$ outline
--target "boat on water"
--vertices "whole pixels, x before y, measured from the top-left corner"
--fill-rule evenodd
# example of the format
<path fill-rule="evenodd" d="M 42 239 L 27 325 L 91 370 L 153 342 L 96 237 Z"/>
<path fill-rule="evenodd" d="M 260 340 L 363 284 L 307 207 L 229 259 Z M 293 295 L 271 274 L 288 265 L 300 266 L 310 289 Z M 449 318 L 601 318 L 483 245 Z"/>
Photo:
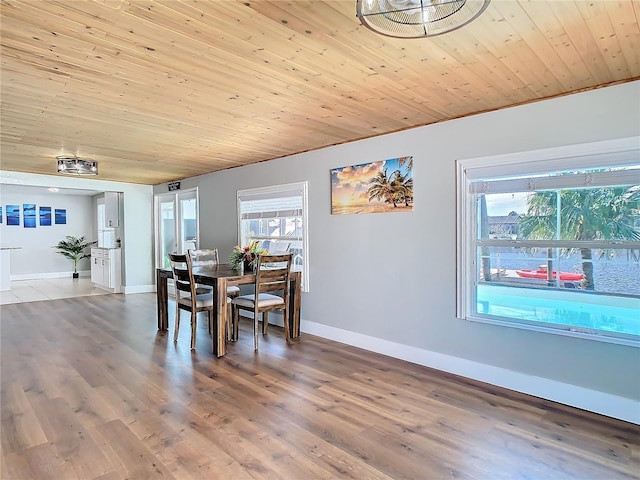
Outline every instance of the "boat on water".
<path fill-rule="evenodd" d="M 532 278 L 546 280 L 548 272 L 546 268 L 542 269 L 534 270 L 528 269 L 516 270 L 517 275 L 523 278 Z M 584 278 L 583 274 L 576 273 L 572 272 L 564 272 L 560 271 L 559 276 L 560 280 L 567 281 L 580 281 Z M 554 281 L 557 277 L 558 273 L 557 271 L 552 271 L 552 278 Z"/>

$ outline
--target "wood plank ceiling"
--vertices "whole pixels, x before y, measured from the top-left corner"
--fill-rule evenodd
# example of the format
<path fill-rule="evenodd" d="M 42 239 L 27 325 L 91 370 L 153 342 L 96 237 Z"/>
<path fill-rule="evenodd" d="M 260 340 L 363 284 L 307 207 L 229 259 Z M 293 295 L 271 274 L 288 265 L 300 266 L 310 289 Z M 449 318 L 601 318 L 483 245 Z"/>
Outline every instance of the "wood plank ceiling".
<path fill-rule="evenodd" d="M 403 40 L 379 36 L 361 26 L 355 15 L 355 1 L 175 0 L 83 0 L 65 1 L 1 0 L 1 170 L 54 174 L 56 155 L 75 154 L 100 161 L 100 179 L 147 184 L 156 184 L 427 124 L 640 78 L 640 1 L 493 0 L 481 17 L 462 29 L 431 39 Z"/>

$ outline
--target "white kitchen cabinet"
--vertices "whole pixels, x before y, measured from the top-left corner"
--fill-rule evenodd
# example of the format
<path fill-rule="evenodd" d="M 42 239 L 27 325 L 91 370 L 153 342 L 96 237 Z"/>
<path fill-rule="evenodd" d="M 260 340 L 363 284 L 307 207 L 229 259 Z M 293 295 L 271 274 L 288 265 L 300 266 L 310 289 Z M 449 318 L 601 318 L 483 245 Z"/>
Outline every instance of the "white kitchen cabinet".
<path fill-rule="evenodd" d="M 97 249 L 93 248 L 95 249 L 91 249 L 91 282 L 95 284 L 103 284 L 103 263 L 102 261 L 103 257 L 102 253 L 102 249 Z"/>
<path fill-rule="evenodd" d="M 105 207 L 104 228 L 111 228 L 120 227 L 120 192 L 105 192 L 104 197 L 105 203 Z"/>
<path fill-rule="evenodd" d="M 121 289 L 121 249 L 117 248 L 113 249 L 97 248 L 91 248 L 91 281 L 98 287 L 111 291 L 115 293 L 119 293 Z"/>

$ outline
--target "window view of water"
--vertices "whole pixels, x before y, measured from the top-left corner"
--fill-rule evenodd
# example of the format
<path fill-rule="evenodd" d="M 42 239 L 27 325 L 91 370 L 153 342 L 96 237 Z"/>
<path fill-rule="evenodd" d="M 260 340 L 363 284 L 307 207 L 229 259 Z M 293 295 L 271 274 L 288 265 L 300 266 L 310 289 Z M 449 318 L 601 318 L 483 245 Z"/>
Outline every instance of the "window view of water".
<path fill-rule="evenodd" d="M 492 281 L 480 281 L 477 287 L 477 313 L 510 319 L 519 319 L 527 323 L 536 322 L 567 326 L 582 331 L 598 330 L 640 336 L 640 262 L 636 260 L 632 253 L 622 249 L 608 251 L 592 250 L 594 290 L 583 290 L 581 280 L 558 281 L 548 285 L 544 273 L 538 278 L 522 278 L 523 271 L 537 271 L 547 267 L 547 251 L 532 253 L 518 248 L 492 247 L 488 249 Z M 560 278 L 571 277 L 568 273 L 583 274 L 583 261 L 579 252 L 551 259 L 551 267 L 554 272 L 560 272 Z"/>
<path fill-rule="evenodd" d="M 477 288 L 478 313 L 510 318 L 564 325 L 580 329 L 599 330 L 635 335 L 640 335 L 640 298 L 626 297 L 608 297 L 606 305 L 592 302 L 595 298 L 571 290 L 545 291 L 542 296 L 540 290 L 508 287 L 498 285 L 482 284 Z"/>
<path fill-rule="evenodd" d="M 633 255 L 626 250 L 614 250 L 606 252 L 603 256 L 601 250 L 593 249 L 592 254 L 593 273 L 595 286 L 594 292 L 640 296 L 640 261 L 634 259 Z M 492 248 L 490 252 L 491 270 L 502 271 L 517 278 L 517 270 L 537 270 L 542 265 L 546 266 L 547 260 L 546 252 L 538 252 L 534 255 L 521 251 L 517 248 Z M 561 256 L 558 260 L 553 259 L 552 267 L 554 271 L 578 273 L 583 274 L 581 253 L 576 252 L 566 256 Z"/>

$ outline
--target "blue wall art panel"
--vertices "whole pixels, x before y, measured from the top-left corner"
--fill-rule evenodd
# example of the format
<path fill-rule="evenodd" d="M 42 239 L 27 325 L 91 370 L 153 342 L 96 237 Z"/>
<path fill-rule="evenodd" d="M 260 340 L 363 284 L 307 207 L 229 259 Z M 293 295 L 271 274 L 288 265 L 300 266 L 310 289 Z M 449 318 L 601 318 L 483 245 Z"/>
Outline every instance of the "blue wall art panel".
<path fill-rule="evenodd" d="M 24 228 L 36 228 L 36 204 L 23 204 L 23 220 Z"/>
<path fill-rule="evenodd" d="M 6 205 L 6 213 L 7 225 L 20 225 L 20 210 L 19 205 Z"/>
<path fill-rule="evenodd" d="M 45 207 L 41 206 L 40 208 L 39 206 L 39 212 L 40 226 L 50 226 L 52 225 L 51 220 L 51 207 Z"/>
<path fill-rule="evenodd" d="M 2 207 L 0 207 L 0 224 L 3 223 L 3 216 Z"/>
<path fill-rule="evenodd" d="M 55 215 L 55 224 L 66 224 L 66 209 L 55 209 L 54 213 Z"/>

